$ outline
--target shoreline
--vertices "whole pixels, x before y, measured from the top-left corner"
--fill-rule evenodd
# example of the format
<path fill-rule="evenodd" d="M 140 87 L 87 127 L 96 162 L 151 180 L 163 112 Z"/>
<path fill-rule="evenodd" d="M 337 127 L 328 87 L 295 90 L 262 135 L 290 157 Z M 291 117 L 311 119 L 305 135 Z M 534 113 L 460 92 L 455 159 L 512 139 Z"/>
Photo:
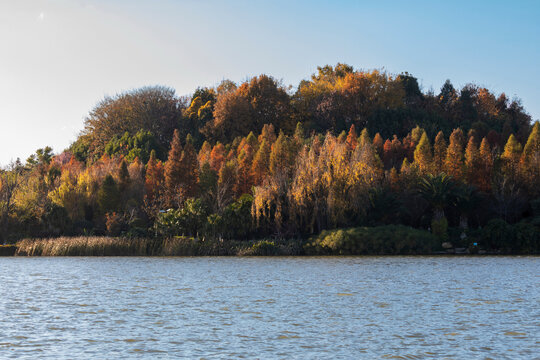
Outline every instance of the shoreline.
<path fill-rule="evenodd" d="M 309 241 L 297 239 L 291 240 L 274 240 L 270 239 L 256 240 L 202 240 L 186 237 L 181 237 L 165 239 L 139 238 L 135 239 L 106 237 L 60 237 L 44 239 L 25 239 L 14 244 L 0 245 L 0 257 L 150 257 L 214 257 L 218 256 L 233 257 L 265 256 L 284 257 L 313 257 L 324 256 L 335 257 L 358 256 L 415 256 L 458 257 L 513 256 L 540 256 L 534 253 L 527 254 L 498 251 L 487 251 L 483 250 L 472 252 L 462 248 L 424 252 L 401 251 L 403 252 L 365 251 L 357 253 L 335 252 L 329 252 L 322 249 L 315 250 Z"/>

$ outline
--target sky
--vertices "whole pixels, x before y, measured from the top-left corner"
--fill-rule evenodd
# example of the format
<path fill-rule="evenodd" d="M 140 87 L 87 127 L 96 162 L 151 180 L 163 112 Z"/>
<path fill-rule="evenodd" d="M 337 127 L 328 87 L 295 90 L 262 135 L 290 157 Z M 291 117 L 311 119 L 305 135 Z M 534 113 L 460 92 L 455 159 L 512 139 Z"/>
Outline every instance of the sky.
<path fill-rule="evenodd" d="M 518 96 L 533 120 L 540 119 L 540 1 L 523 1 L 471 0 L 465 1 L 315 0 L 284 1 L 234 0 L 223 1 L 203 0 L 154 1 L 132 0 L 0 0 L 0 166 L 19 157 L 24 160 L 39 147 L 51 146 L 57 154 L 70 145 L 82 129 L 88 112 L 105 96 L 148 85 L 163 85 L 175 88 L 177 95 L 190 95 L 198 86 L 215 86 L 225 78 L 238 82 L 263 73 L 282 80 L 284 84 L 295 86 L 315 72 L 318 66 L 343 62 L 364 70 L 383 69 L 394 74 L 406 71 L 417 77 L 424 91 L 438 91 L 447 78 L 458 88 L 472 82 L 498 93 L 504 92 L 511 97 Z"/>

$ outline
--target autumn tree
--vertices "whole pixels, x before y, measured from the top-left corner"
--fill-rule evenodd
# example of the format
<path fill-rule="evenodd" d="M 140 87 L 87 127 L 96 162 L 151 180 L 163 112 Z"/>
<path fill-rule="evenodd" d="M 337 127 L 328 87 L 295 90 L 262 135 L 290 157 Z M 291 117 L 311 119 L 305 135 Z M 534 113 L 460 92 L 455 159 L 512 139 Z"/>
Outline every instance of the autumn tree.
<path fill-rule="evenodd" d="M 350 127 L 346 140 L 346 142 L 348 146 L 350 151 L 353 151 L 356 147 L 358 144 L 358 136 L 355 130 L 355 128 L 354 124 Z"/>
<path fill-rule="evenodd" d="M 296 143 L 301 144 L 304 142 L 305 138 L 306 135 L 304 125 L 301 123 L 303 122 L 297 122 L 295 130 L 293 137 Z"/>
<path fill-rule="evenodd" d="M 0 240 L 5 243 L 8 232 L 9 217 L 14 209 L 14 204 L 13 199 L 20 182 L 20 168 L 14 163 L 12 163 L 7 170 L 0 170 L 0 227 L 2 231 L 0 233 Z"/>
<path fill-rule="evenodd" d="M 422 135 L 414 152 L 414 159 L 415 163 L 418 168 L 420 174 L 424 175 L 432 172 L 432 157 L 433 159 L 430 142 L 425 131 Z"/>
<path fill-rule="evenodd" d="M 161 147 L 167 148 L 173 132 L 181 122 L 183 106 L 176 96 L 174 90 L 164 87 L 157 86 L 142 88 L 125 92 L 111 97 L 106 97 L 93 108 L 86 119 L 83 134 L 89 138 L 90 153 L 100 154 L 104 151 L 105 145 L 116 135 L 121 136 L 126 132 L 134 136 L 140 129 L 150 131 L 155 137 Z"/>
<path fill-rule="evenodd" d="M 293 178 L 289 195 L 291 203 L 292 218 L 298 228 L 301 232 L 308 233 L 320 232 L 326 227 L 327 221 L 327 202 L 328 192 L 327 179 L 323 176 L 326 170 L 320 163 L 319 153 L 317 147 L 312 144 L 311 146 L 305 146 L 298 155 Z"/>
<path fill-rule="evenodd" d="M 238 176 L 237 187 L 236 191 L 239 195 L 251 192 L 251 188 L 253 184 L 251 169 L 254 155 L 252 145 L 247 141 L 242 147 L 238 156 Z"/>
<path fill-rule="evenodd" d="M 161 195 L 163 189 L 164 181 L 164 170 L 161 161 L 156 159 L 156 152 L 151 152 L 150 159 L 147 165 L 145 179 L 145 195 L 148 201 L 152 202 Z"/>
<path fill-rule="evenodd" d="M 293 155 L 291 151 L 291 143 L 289 138 L 285 136 L 281 131 L 279 136 L 272 146 L 269 158 L 269 169 L 271 174 L 274 175 L 279 172 L 283 172 L 288 175 L 290 172 L 293 161 Z"/>
<path fill-rule="evenodd" d="M 181 174 L 180 181 L 182 185 L 183 191 L 184 196 L 189 197 L 194 197 L 197 193 L 198 189 L 197 187 L 199 172 L 199 165 L 196 151 L 192 143 L 192 139 L 188 136 L 180 161 L 179 165 L 181 170 Z"/>
<path fill-rule="evenodd" d="M 212 149 L 212 147 L 208 141 L 205 141 L 201 147 L 199 151 L 198 158 L 199 164 L 203 164 L 210 161 L 210 157 Z"/>
<path fill-rule="evenodd" d="M 251 108 L 249 100 L 237 92 L 228 92 L 219 96 L 214 107 L 213 120 L 209 122 L 203 127 L 202 132 L 209 138 L 227 142 L 238 136 L 246 135 L 246 131 L 254 128 L 251 117 Z"/>
<path fill-rule="evenodd" d="M 442 173 L 445 169 L 445 162 L 447 149 L 447 145 L 442 131 L 439 131 L 436 136 L 435 139 L 433 152 L 434 154 L 433 159 L 433 163 L 435 174 Z"/>
<path fill-rule="evenodd" d="M 456 179 L 462 179 L 464 174 L 463 150 L 463 146 L 464 138 L 462 130 L 459 128 L 453 131 L 450 137 L 449 145 L 447 149 L 447 152 L 445 160 L 445 167 L 446 173 Z"/>
<path fill-rule="evenodd" d="M 225 148 L 223 144 L 218 142 L 212 149 L 210 156 L 209 163 L 213 170 L 217 172 L 218 172 L 225 161 Z"/>
<path fill-rule="evenodd" d="M 526 143 L 524 147 L 520 161 L 520 165 L 523 178 L 531 194 L 539 194 L 538 184 L 540 183 L 540 122 L 537 121 L 534 125 Z"/>
<path fill-rule="evenodd" d="M 380 159 L 383 159 L 384 149 L 384 142 L 382 136 L 377 132 L 374 137 L 373 140 L 373 146 L 376 152 Z"/>
<path fill-rule="evenodd" d="M 361 133 L 358 140 L 358 144 L 361 148 L 369 144 L 371 144 L 371 140 L 367 128 L 364 128 L 361 132 Z"/>
<path fill-rule="evenodd" d="M 265 124 L 262 129 L 260 134 L 258 138 L 259 143 L 262 143 L 263 140 L 266 141 L 269 145 L 273 144 L 276 140 L 275 128 L 274 125 L 270 124 Z"/>
<path fill-rule="evenodd" d="M 517 140 L 513 134 L 509 137 L 504 149 L 503 155 L 501 155 L 503 174 L 513 182 L 517 181 L 519 178 L 519 163 L 522 149 L 521 145 Z"/>
<path fill-rule="evenodd" d="M 166 197 L 169 206 L 180 205 L 179 197 L 182 198 L 184 194 L 181 194 L 181 186 L 184 174 L 181 164 L 182 154 L 182 148 L 180 140 L 180 136 L 178 131 L 174 131 L 174 133 L 167 161 L 164 168 L 165 186 Z"/>
<path fill-rule="evenodd" d="M 214 89 L 206 88 L 197 88 L 192 97 L 190 105 L 184 111 L 184 119 L 189 123 L 184 125 L 191 131 L 198 129 L 204 128 L 205 125 L 213 119 L 214 105 L 216 101 L 216 94 Z M 198 131 L 195 131 L 194 134 L 198 134 Z"/>
<path fill-rule="evenodd" d="M 278 83 L 274 78 L 266 75 L 260 75 L 243 84 L 234 91 L 229 91 L 218 96 L 215 106 L 213 121 L 209 122 L 202 131 L 207 135 L 217 140 L 229 141 L 238 136 L 245 136 L 251 131 L 260 131 L 264 124 L 274 124 L 277 128 L 292 132 L 294 128 L 290 116 L 290 100 L 285 88 Z"/>
<path fill-rule="evenodd" d="M 476 180 L 476 184 L 481 191 L 487 192 L 491 189 L 491 185 L 493 162 L 493 155 L 488 140 L 484 137 L 480 145 L 479 150 L 478 160 L 479 164 L 477 171 Z"/>
<path fill-rule="evenodd" d="M 215 201 L 216 210 L 219 212 L 223 211 L 223 209 L 233 201 L 235 192 L 234 191 L 237 180 L 237 165 L 234 161 L 230 161 L 223 164 L 219 172 L 218 177 L 216 194 Z"/>
<path fill-rule="evenodd" d="M 251 175 L 254 185 L 260 185 L 263 181 L 268 172 L 271 148 L 271 146 L 264 138 L 260 145 L 258 150 L 255 155 L 252 164 L 251 171 Z"/>
<path fill-rule="evenodd" d="M 470 137 L 467 144 L 465 151 L 465 163 L 464 161 L 465 169 L 465 178 L 468 183 L 480 187 L 482 183 L 482 180 L 478 178 L 478 170 L 480 166 L 479 150 L 477 146 L 476 141 L 474 137 Z"/>

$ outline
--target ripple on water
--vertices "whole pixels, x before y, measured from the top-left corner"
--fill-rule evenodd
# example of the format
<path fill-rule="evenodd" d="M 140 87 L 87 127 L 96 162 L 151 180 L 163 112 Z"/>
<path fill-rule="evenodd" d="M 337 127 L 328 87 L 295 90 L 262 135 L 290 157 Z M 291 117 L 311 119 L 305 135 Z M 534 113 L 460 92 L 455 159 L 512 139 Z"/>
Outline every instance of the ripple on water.
<path fill-rule="evenodd" d="M 43 258 L 0 258 L 0 268 L 10 271 L 0 271 L 0 307 L 4 309 L 0 323 L 0 358 L 41 359 L 69 358 L 76 354 L 83 358 L 102 358 L 119 359 L 132 357 L 153 359 L 177 355 L 187 358 L 392 358 L 396 359 L 445 358 L 533 358 L 540 343 L 535 335 L 538 317 L 524 315 L 539 313 L 539 258 L 488 258 L 352 257 L 348 258 Z"/>

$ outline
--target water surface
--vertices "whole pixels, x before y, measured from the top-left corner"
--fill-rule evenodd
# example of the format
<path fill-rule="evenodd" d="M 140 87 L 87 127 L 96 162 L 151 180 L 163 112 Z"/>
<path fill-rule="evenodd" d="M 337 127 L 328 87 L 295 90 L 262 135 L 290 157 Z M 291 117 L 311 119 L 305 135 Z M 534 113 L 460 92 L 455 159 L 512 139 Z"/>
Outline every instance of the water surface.
<path fill-rule="evenodd" d="M 0 258 L 0 358 L 36 359 L 85 358 L 107 359 L 122 358 L 259 358 L 308 359 L 313 358 L 358 359 L 388 358 L 445 359 L 535 359 L 540 352 L 540 257 L 431 257 L 221 258 Z"/>

